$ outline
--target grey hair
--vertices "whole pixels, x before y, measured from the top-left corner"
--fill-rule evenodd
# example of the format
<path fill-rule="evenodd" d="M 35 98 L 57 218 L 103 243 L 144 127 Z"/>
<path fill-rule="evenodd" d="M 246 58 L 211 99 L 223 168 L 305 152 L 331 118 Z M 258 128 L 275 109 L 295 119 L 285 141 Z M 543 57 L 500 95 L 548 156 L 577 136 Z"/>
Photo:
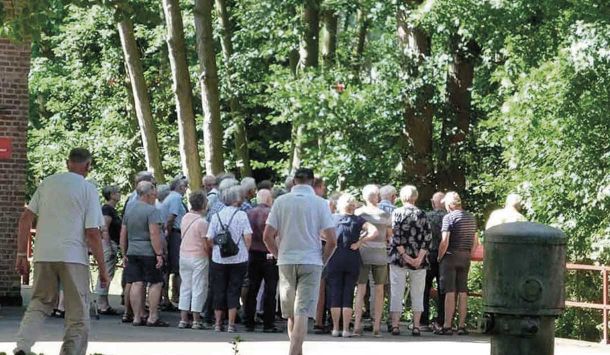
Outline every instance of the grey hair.
<path fill-rule="evenodd" d="M 362 192 L 362 198 L 366 201 L 371 201 L 372 196 L 380 194 L 379 193 L 379 189 L 378 185 L 370 184 L 363 187 Z"/>
<path fill-rule="evenodd" d="M 242 190 L 241 186 L 237 185 L 234 185 L 227 188 L 228 189 L 221 190 L 221 201 L 227 206 L 233 205 L 235 202 L 242 201 Z"/>
<path fill-rule="evenodd" d="M 142 181 L 137 185 L 136 190 L 138 197 L 142 197 L 147 195 L 155 191 L 155 187 L 153 183 L 146 181 Z"/>
<path fill-rule="evenodd" d="M 163 202 L 165 199 L 169 194 L 171 192 L 170 187 L 168 184 L 162 184 L 157 186 L 157 200 L 158 198 L 159 202 Z"/>
<path fill-rule="evenodd" d="M 507 196 L 506 200 L 505 207 L 512 207 L 516 209 L 520 209 L 522 201 L 522 197 L 518 194 L 514 193 L 512 193 Z"/>
<path fill-rule="evenodd" d="M 189 196 L 189 202 L 191 206 L 192 209 L 196 211 L 200 211 L 205 209 L 207 205 L 207 199 L 206 195 L 203 191 L 199 190 L 199 191 L 192 192 Z"/>
<path fill-rule="evenodd" d="M 402 202 L 405 202 L 410 201 L 414 199 L 417 199 L 418 195 L 418 192 L 415 186 L 411 185 L 406 185 L 401 188 L 400 193 L 400 198 Z"/>
<path fill-rule="evenodd" d="M 244 177 L 241 182 L 241 186 L 244 190 L 244 192 L 247 192 L 257 188 L 256 183 L 256 182 L 254 178 L 250 177 Z"/>
<path fill-rule="evenodd" d="M 239 181 L 233 178 L 226 178 L 221 181 L 218 187 L 218 190 L 222 192 L 222 191 L 227 189 L 231 187 L 239 185 Z"/>
<path fill-rule="evenodd" d="M 119 188 L 115 185 L 108 185 L 110 186 L 105 186 L 102 190 L 102 194 L 105 200 L 108 201 L 111 199 L 111 195 L 114 193 L 116 193 L 120 192 Z"/>
<path fill-rule="evenodd" d="M 169 186 L 171 191 L 175 191 L 178 187 L 182 186 L 186 186 L 188 185 L 188 181 L 185 177 L 181 176 L 176 178 L 171 181 L 170 186 Z"/>
<path fill-rule="evenodd" d="M 384 185 L 386 186 L 381 187 L 379 191 L 381 199 L 384 200 L 390 200 L 392 196 L 398 195 L 397 194 L 397 190 L 391 185 Z"/>

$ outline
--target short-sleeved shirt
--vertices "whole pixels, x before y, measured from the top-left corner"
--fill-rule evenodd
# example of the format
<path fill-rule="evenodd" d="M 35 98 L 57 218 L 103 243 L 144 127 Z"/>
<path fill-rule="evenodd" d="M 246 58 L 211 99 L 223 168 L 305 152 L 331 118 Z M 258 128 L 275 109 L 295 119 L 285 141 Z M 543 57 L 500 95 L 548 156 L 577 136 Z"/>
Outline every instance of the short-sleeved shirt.
<path fill-rule="evenodd" d="M 179 230 L 183 216 L 187 213 L 187 208 L 184 203 L 182 195 L 175 191 L 171 191 L 167 197 L 164 200 L 162 204 L 163 212 L 167 219 L 172 214 L 176 216 L 174 221 L 173 228 Z"/>
<path fill-rule="evenodd" d="M 391 215 L 392 213 L 397 207 L 388 200 L 381 200 L 378 205 L 378 207 L 387 213 Z"/>
<path fill-rule="evenodd" d="M 290 192 L 279 197 L 272 207 L 266 224 L 272 227 L 278 231 L 278 265 L 306 264 L 323 266 L 322 253 L 322 245 L 320 235 L 323 230 L 335 227 L 327 201 L 320 197 L 316 196 L 312 187 L 308 185 L 295 185 Z"/>
<path fill-rule="evenodd" d="M 268 250 L 265 245 L 263 241 L 263 233 L 265 228 L 265 224 L 271 209 L 268 205 L 264 204 L 258 204 L 257 206 L 247 211 L 247 215 L 252 229 L 252 241 L 250 251 L 255 251 L 268 253 Z"/>
<path fill-rule="evenodd" d="M 208 206 L 213 206 L 219 199 L 219 193 L 218 189 L 214 188 L 208 192 L 207 195 Z"/>
<path fill-rule="evenodd" d="M 246 213 L 233 206 L 227 206 L 219 212 L 211 217 L 211 221 L 208 229 L 207 238 L 213 240 L 222 229 L 221 222 L 224 227 L 228 229 L 234 242 L 238 245 L 239 251 L 237 255 L 225 258 L 221 258 L 220 250 L 218 245 L 213 246 L 212 261 L 221 264 L 232 264 L 248 262 L 248 250 L 244 239 L 244 235 L 253 233 Z"/>
<path fill-rule="evenodd" d="M 240 207 L 240 211 L 241 210 L 245 212 L 247 212 L 254 207 L 253 206 L 249 201 L 246 200 L 245 199 Z"/>
<path fill-rule="evenodd" d="M 486 230 L 494 226 L 506 223 L 527 221 L 527 219 L 520 213 L 515 209 L 513 208 L 505 208 L 497 210 L 492 212 L 488 220 L 486 226 Z"/>
<path fill-rule="evenodd" d="M 206 241 L 207 227 L 207 223 L 200 213 L 189 212 L 182 218 L 181 231 L 182 235 L 180 249 L 180 257 L 193 257 L 202 258 L 207 256 L 205 250 L 204 244 Z"/>
<path fill-rule="evenodd" d="M 390 214 L 378 208 L 374 210 L 367 208 L 360 208 L 355 211 L 355 214 L 360 216 L 373 225 L 378 229 L 378 235 L 376 239 L 372 241 L 367 241 L 361 246 L 360 251 L 362 262 L 366 265 L 385 265 L 388 263 L 387 244 L 387 231 L 392 225 Z"/>
<path fill-rule="evenodd" d="M 38 216 L 34 254 L 34 261 L 39 262 L 56 262 L 75 263 L 89 265 L 88 250 L 85 232 L 86 229 L 100 228 L 104 226 L 104 219 L 101 212 L 99 195 L 96 187 L 82 176 L 71 172 L 66 172 L 53 175 L 43 180 L 31 199 L 27 207 L 31 211 Z"/>
<path fill-rule="evenodd" d="M 123 217 L 124 217 L 128 210 L 135 205 L 138 200 L 137 192 L 136 191 L 132 191 L 128 196 L 126 202 L 124 206 L 123 213 Z"/>
<path fill-rule="evenodd" d="M 392 215 L 393 235 L 391 242 L 391 248 L 390 255 L 392 264 L 411 269 L 415 269 L 409 264 L 405 263 L 403 258 L 400 256 L 397 247 L 402 246 L 407 254 L 412 258 L 416 258 L 421 250 L 428 250 L 432 237 L 431 229 L 426 214 L 414 205 L 406 205 L 395 210 Z M 422 267 L 426 267 L 426 261 L 424 260 Z"/>
<path fill-rule="evenodd" d="M 473 237 L 476 232 L 477 226 L 475 217 L 469 212 L 462 210 L 456 210 L 444 215 L 441 232 L 450 232 L 448 251 L 471 251 L 473 244 Z"/>
<path fill-rule="evenodd" d="M 438 252 L 439 246 L 442 239 L 442 234 L 441 230 L 443 218 L 447 213 L 445 209 L 435 209 L 426 213 L 431 228 L 432 234 L 432 241 L 429 248 L 429 252 Z"/>
<path fill-rule="evenodd" d="M 108 204 L 104 204 L 101 208 L 103 216 L 107 216 L 112 219 L 108 229 L 109 236 L 111 241 L 113 241 L 118 244 L 120 241 L 120 233 L 122 222 L 115 208 Z"/>
<path fill-rule="evenodd" d="M 214 203 L 210 202 L 208 206 L 209 206 L 208 212 L 206 218 L 209 224 L 210 223 L 212 217 L 226 207 L 226 205 L 218 198 L 217 197 Z"/>
<path fill-rule="evenodd" d="M 127 210 L 123 220 L 123 224 L 127 229 L 128 248 L 126 254 L 137 256 L 156 256 L 152 245 L 149 227 L 150 224 L 162 224 L 159 210 L 153 205 L 138 200 L 132 207 Z"/>

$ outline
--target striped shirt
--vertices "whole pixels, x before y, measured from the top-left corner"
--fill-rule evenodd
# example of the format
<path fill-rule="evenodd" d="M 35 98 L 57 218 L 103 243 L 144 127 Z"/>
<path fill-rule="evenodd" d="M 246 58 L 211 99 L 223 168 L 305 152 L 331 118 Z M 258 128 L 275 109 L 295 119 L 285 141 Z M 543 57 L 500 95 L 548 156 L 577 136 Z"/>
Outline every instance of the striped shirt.
<path fill-rule="evenodd" d="M 443 219 L 441 231 L 444 232 L 450 232 L 448 251 L 470 251 L 473 246 L 473 237 L 476 232 L 477 227 L 475 217 L 469 212 L 461 210 L 455 210 L 444 216 Z"/>

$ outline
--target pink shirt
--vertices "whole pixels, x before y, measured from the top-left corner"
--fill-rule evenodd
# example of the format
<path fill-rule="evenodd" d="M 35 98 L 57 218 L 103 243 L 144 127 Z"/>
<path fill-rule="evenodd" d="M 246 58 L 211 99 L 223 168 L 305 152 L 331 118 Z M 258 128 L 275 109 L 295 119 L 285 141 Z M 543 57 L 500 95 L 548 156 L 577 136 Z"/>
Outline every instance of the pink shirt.
<path fill-rule="evenodd" d="M 182 233 L 182 238 L 180 250 L 180 255 L 186 257 L 208 257 L 205 247 L 208 225 L 204 218 L 199 214 L 191 212 L 188 212 L 182 219 L 180 228 Z"/>

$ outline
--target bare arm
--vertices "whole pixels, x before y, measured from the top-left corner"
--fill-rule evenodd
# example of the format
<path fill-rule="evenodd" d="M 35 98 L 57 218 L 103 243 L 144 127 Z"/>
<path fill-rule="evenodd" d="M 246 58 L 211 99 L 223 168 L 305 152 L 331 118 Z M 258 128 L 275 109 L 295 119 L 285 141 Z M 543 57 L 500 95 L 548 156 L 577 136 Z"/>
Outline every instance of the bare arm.
<path fill-rule="evenodd" d="M 36 216 L 32 211 L 26 208 L 22 213 L 19 220 L 18 231 L 18 239 L 17 241 L 18 247 L 17 251 L 16 264 L 15 268 L 18 273 L 22 275 L 27 275 L 29 272 L 29 263 L 27 257 L 27 248 L 29 241 L 31 237 L 31 229 Z"/>
<path fill-rule="evenodd" d="M 446 252 L 448 248 L 449 240 L 450 236 L 450 232 L 446 231 L 445 231 L 443 232 L 442 233 L 442 239 L 439 245 L 438 259 L 439 261 L 442 259 Z"/>
<path fill-rule="evenodd" d="M 323 261 L 325 265 L 326 263 L 332 255 L 336 247 L 337 243 L 336 232 L 334 227 L 333 227 L 322 230 L 322 234 L 325 238 L 326 243 L 324 246 L 323 257 Z"/>
<path fill-rule="evenodd" d="M 379 235 L 379 230 L 374 224 L 366 222 L 363 227 L 366 231 L 366 235 L 362 238 L 361 239 L 362 242 L 371 241 L 375 240 Z"/>
<path fill-rule="evenodd" d="M 106 271 L 106 267 L 103 250 L 101 237 L 99 228 L 86 228 L 85 231 L 86 239 L 88 247 L 97 263 L 100 274 L 107 275 Z"/>
<path fill-rule="evenodd" d="M 123 224 L 120 233 L 120 247 L 122 255 L 126 258 L 127 246 L 127 229 L 126 225 Z"/>
<path fill-rule="evenodd" d="M 252 240 L 252 235 L 250 234 L 244 234 L 244 242 L 246 246 L 247 249 L 250 249 L 251 244 Z"/>
<path fill-rule="evenodd" d="M 160 225 L 156 223 L 149 223 L 149 231 L 151 242 L 154 252 L 156 256 L 156 268 L 159 269 L 163 266 L 163 243 L 161 239 L 161 232 Z"/>
<path fill-rule="evenodd" d="M 267 224 L 263 233 L 263 241 L 265 245 L 271 254 L 273 254 L 277 259 L 278 255 L 278 248 L 276 240 L 277 232 L 277 230 L 273 227 Z"/>
<path fill-rule="evenodd" d="M 110 225 L 112 221 L 112 218 L 108 216 L 104 215 L 104 225 L 102 228 L 102 237 L 103 241 L 107 243 L 110 242 L 109 229 Z"/>

